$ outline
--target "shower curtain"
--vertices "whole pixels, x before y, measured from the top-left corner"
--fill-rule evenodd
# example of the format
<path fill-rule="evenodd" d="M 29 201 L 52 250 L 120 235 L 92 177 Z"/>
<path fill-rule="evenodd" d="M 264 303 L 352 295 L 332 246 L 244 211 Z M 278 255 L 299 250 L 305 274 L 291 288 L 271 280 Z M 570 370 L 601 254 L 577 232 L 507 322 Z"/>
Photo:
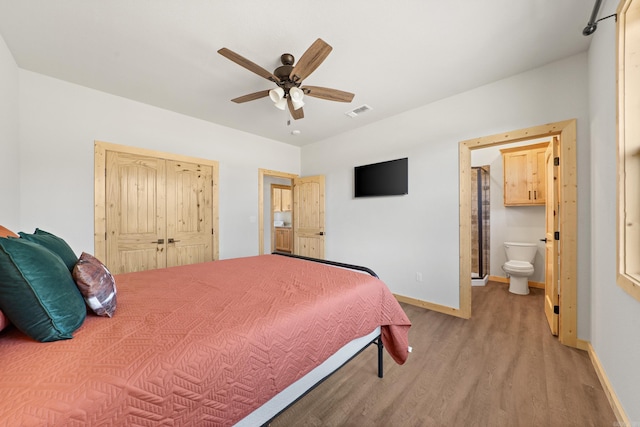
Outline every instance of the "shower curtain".
<path fill-rule="evenodd" d="M 472 239 L 471 243 L 472 255 L 472 278 L 482 279 L 489 274 L 490 264 L 490 185 L 489 165 L 480 167 L 472 167 L 471 180 L 472 178 L 471 204 L 472 218 L 471 223 Z"/>

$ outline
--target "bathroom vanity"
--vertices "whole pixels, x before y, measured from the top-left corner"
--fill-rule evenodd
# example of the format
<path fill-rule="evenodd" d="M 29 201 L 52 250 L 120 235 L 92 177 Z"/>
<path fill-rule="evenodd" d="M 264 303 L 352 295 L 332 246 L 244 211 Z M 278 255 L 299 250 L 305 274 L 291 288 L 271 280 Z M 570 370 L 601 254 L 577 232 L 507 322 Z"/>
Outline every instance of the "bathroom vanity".
<path fill-rule="evenodd" d="M 291 227 L 286 227 L 275 227 L 275 251 L 285 252 L 292 253 L 292 231 Z"/>

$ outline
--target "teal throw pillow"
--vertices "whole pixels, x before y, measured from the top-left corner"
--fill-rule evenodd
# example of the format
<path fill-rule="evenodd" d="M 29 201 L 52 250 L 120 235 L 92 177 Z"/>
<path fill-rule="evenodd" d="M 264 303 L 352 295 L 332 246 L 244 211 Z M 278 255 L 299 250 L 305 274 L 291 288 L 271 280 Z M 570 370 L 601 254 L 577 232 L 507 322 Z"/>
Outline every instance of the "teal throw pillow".
<path fill-rule="evenodd" d="M 81 326 L 86 316 L 86 308 L 84 300 L 67 267 L 58 256 L 43 246 L 24 239 L 12 238 L 0 238 L 0 309 L 17 328 L 37 341 L 46 342 L 72 338 L 72 333 Z"/>
<path fill-rule="evenodd" d="M 69 270 L 72 271 L 78 259 L 78 258 L 70 246 L 61 238 L 49 232 L 36 228 L 34 234 L 29 234 L 22 232 L 18 233 L 21 238 L 40 244 L 59 256 L 63 261 Z"/>

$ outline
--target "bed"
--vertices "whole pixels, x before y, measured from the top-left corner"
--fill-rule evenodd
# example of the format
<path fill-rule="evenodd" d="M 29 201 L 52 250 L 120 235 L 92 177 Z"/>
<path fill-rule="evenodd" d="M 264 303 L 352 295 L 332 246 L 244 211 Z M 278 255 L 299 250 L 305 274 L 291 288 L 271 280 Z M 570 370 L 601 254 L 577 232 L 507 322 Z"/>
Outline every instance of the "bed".
<path fill-rule="evenodd" d="M 118 306 L 112 319 L 89 314 L 71 339 L 39 344 L 11 326 L 0 334 L 0 425 L 14 426 L 159 425 L 264 425 L 313 386 L 371 343 L 381 344 L 398 364 L 403 364 L 407 357 L 409 320 L 385 284 L 375 277 L 362 272 L 294 257 L 272 254 L 117 275 Z"/>

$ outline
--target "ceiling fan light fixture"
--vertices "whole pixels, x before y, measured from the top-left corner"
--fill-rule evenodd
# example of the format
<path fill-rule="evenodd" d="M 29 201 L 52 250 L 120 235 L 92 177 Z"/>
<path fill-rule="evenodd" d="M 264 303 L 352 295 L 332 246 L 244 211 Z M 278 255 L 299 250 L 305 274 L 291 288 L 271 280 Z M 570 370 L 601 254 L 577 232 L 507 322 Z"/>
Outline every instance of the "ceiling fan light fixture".
<path fill-rule="evenodd" d="M 297 110 L 302 107 L 304 106 L 304 102 L 302 100 L 304 94 L 303 90 L 302 90 L 297 87 L 292 87 L 289 91 L 289 95 L 291 98 L 292 104 L 295 110 Z"/>
<path fill-rule="evenodd" d="M 304 102 L 300 100 L 301 101 L 297 101 L 292 99 L 292 103 L 294 110 L 297 110 L 303 107 L 304 106 Z"/>
<path fill-rule="evenodd" d="M 287 102 L 285 98 L 284 97 L 282 98 L 276 102 L 274 104 L 275 107 L 281 110 L 285 110 L 287 105 Z"/>
<path fill-rule="evenodd" d="M 292 87 L 289 92 L 290 95 L 292 99 L 292 101 L 301 101 L 304 95 L 304 91 L 297 87 Z"/>
<path fill-rule="evenodd" d="M 276 104 L 284 99 L 284 89 L 280 87 L 275 88 L 269 91 L 269 96 L 272 101 Z"/>

